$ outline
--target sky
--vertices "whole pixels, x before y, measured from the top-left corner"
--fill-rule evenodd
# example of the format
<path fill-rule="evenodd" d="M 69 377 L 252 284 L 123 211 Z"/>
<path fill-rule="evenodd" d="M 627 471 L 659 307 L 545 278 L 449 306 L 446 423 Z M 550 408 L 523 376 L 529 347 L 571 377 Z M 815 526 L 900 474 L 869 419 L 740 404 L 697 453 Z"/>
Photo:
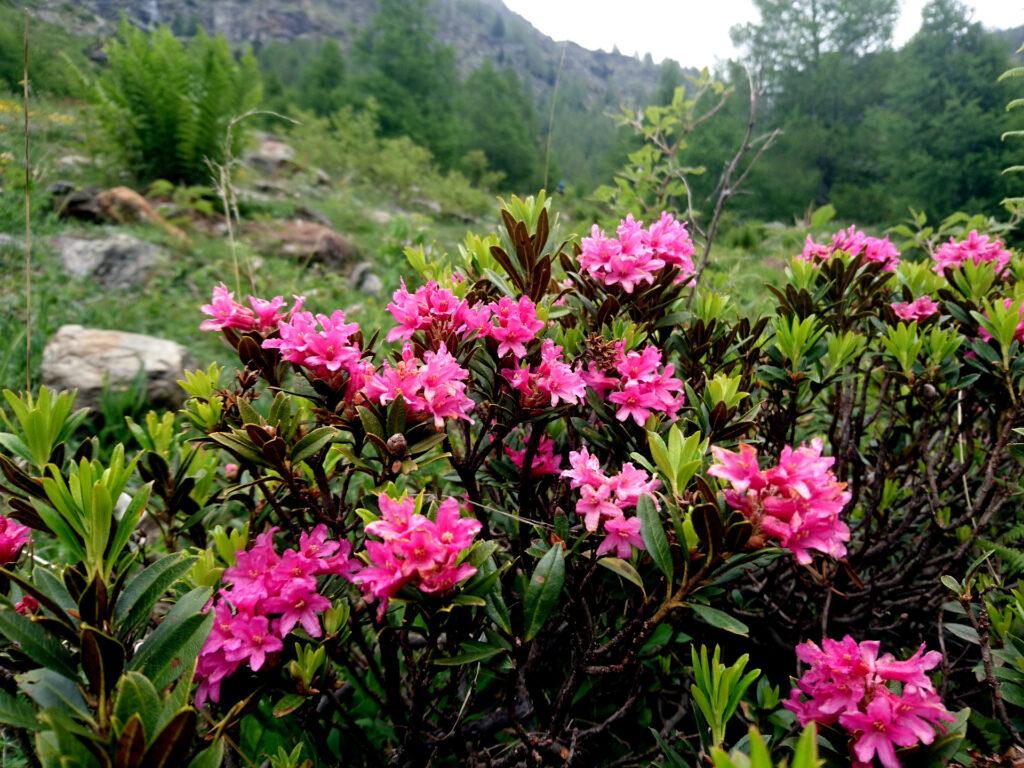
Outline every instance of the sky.
<path fill-rule="evenodd" d="M 592 0 L 503 0 L 508 7 L 528 20 L 541 31 L 556 40 L 570 40 L 590 49 L 611 50 L 615 45 L 624 55 L 651 53 L 655 60 L 674 58 L 685 66 L 709 66 L 736 55 L 728 32 L 733 25 L 756 20 L 757 14 L 752 0 Z M 1024 25 L 1024 0 L 966 0 L 967 5 L 974 8 L 974 18 L 987 27 L 1008 28 Z M 895 43 L 900 45 L 912 36 L 919 26 L 922 9 L 927 0 L 902 0 L 900 18 L 895 31 Z"/>

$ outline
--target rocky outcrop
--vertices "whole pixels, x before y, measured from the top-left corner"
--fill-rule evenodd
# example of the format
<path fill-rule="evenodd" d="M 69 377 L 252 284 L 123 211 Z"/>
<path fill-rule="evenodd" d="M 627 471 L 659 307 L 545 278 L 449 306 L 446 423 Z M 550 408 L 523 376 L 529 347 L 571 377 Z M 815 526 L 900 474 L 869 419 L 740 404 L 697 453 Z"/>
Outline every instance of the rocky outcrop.
<path fill-rule="evenodd" d="M 157 246 L 124 233 L 119 233 L 101 238 L 70 235 L 62 235 L 52 239 L 51 244 L 57 253 L 65 271 L 76 277 L 94 279 L 105 288 L 119 290 L 137 286 L 145 281 L 154 265 L 164 258 L 165 252 Z"/>
<path fill-rule="evenodd" d="M 54 208 L 59 217 L 97 223 L 125 224 L 130 223 L 148 223 L 156 226 L 181 242 L 187 242 L 187 236 L 179 229 L 165 220 L 141 194 L 129 188 L 121 186 L 103 190 L 91 188 L 79 188 L 68 182 L 56 182 L 48 188 Z"/>
<path fill-rule="evenodd" d="M 334 268 L 345 268 L 359 258 L 359 247 L 349 238 L 322 224 L 302 219 L 252 222 L 244 229 L 256 248 L 264 253 L 290 256 L 302 260 L 321 263 Z"/>
<path fill-rule="evenodd" d="M 78 389 L 78 404 L 97 408 L 105 386 L 115 391 L 128 389 L 139 379 L 145 387 L 148 401 L 155 405 L 179 406 L 183 399 L 183 393 L 176 381 L 183 377 L 188 357 L 186 349 L 181 345 L 165 339 L 127 332 L 89 328 L 78 325 L 65 325 L 49 340 L 43 352 L 42 371 L 43 383 L 57 389 Z"/>

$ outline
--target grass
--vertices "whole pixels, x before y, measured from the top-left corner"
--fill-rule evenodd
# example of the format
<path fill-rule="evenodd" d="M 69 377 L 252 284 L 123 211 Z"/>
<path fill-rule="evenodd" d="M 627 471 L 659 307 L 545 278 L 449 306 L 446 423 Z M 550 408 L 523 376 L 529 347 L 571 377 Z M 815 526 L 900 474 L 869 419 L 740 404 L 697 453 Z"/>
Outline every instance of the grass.
<path fill-rule="evenodd" d="M 103 162 L 98 147 L 87 138 L 94 135 L 88 109 L 73 102 L 37 102 L 32 111 L 33 295 L 34 314 L 31 367 L 37 382 L 44 343 L 60 326 L 69 323 L 149 334 L 185 344 L 195 366 L 232 359 L 218 335 L 199 331 L 200 305 L 208 301 L 213 286 L 222 281 L 233 288 L 235 280 L 228 240 L 191 231 L 189 245 L 182 245 L 153 225 L 98 226 L 60 220 L 48 209 L 46 186 L 60 179 L 100 187 L 126 182 L 121 173 Z M 480 223 L 466 224 L 461 217 L 404 211 L 396 207 L 396 195 L 366 182 L 347 180 L 320 187 L 304 183 L 301 173 L 293 182 L 292 196 L 246 205 L 246 216 L 269 219 L 293 217 L 300 206 L 315 209 L 328 219 L 334 229 L 355 240 L 364 258 L 372 262 L 386 289 L 380 296 L 363 296 L 350 287 L 347 273 L 281 255 L 244 253 L 255 265 L 254 278 L 258 295 L 306 295 L 309 309 L 328 312 L 339 307 L 369 332 L 388 324 L 385 307 L 407 265 L 402 250 L 407 243 L 430 243 L 439 252 L 454 252 L 468 230 L 483 232 L 498 226 L 497 207 Z M 91 279 L 69 278 L 48 241 L 61 231 L 100 235 L 124 231 L 161 246 L 167 253 L 144 285 L 132 290 L 107 290 Z M 782 267 L 790 254 L 797 252 L 802 233 L 781 228 L 756 238 L 722 239 L 715 247 L 706 282 L 731 296 L 738 312 L 766 311 L 772 299 L 764 284 L 781 282 Z M 25 384 L 23 254 L 18 246 L 0 249 L 0 387 L 20 388 Z M 20 238 L 23 230 L 21 164 L 12 156 L 0 161 L 3 187 L 18 194 L 4 194 L 0 200 L 0 231 Z M 20 131 L 17 102 L 0 99 L 0 136 L 13 137 Z M 71 153 L 101 158 L 96 164 L 61 170 L 60 157 Z M 579 234 L 589 228 L 590 222 L 569 209 L 570 229 Z M 378 210 L 389 210 L 393 220 L 379 225 L 370 214 Z M 257 180 L 242 170 L 237 184 L 243 188 Z M 242 274 L 242 295 L 248 294 L 248 279 Z M 570 202 L 556 196 L 555 207 Z"/>

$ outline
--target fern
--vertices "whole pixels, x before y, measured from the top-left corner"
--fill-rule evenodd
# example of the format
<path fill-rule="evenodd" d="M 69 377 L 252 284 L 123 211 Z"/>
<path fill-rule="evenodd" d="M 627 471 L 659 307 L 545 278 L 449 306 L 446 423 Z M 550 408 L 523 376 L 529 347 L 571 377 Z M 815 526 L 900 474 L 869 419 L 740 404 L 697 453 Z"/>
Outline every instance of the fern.
<path fill-rule="evenodd" d="M 979 547 L 985 552 L 993 552 L 1001 563 L 1004 569 L 1004 576 L 1010 580 L 1024 573 L 1024 551 L 1019 546 L 1024 539 L 1024 524 L 1017 524 L 1001 535 L 998 541 L 983 539 L 979 540 Z"/>
<path fill-rule="evenodd" d="M 254 59 L 247 51 L 237 61 L 224 37 L 210 37 L 201 31 L 186 43 L 176 38 L 167 27 L 148 34 L 122 21 L 117 38 L 108 48 L 108 68 L 89 88 L 108 142 L 140 183 L 161 179 L 184 184 L 206 183 L 209 179 L 207 160 L 223 162 L 226 131 L 232 118 L 256 107 L 261 95 L 260 75 Z M 239 129 L 234 138 L 234 152 L 243 138 Z"/>

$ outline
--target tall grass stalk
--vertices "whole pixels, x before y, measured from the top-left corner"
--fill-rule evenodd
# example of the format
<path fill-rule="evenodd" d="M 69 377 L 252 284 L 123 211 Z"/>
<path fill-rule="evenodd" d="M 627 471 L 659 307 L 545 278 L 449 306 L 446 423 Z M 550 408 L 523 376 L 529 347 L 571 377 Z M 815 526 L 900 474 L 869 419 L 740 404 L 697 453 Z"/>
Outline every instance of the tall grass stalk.
<path fill-rule="evenodd" d="M 27 9 L 24 13 L 23 44 L 23 77 L 22 82 L 23 104 L 23 140 L 25 240 L 24 245 L 24 268 L 26 317 L 25 322 L 26 356 L 25 367 L 26 391 L 31 391 L 31 344 L 33 311 L 32 304 L 31 208 L 30 187 L 31 178 L 29 148 L 29 17 Z"/>

